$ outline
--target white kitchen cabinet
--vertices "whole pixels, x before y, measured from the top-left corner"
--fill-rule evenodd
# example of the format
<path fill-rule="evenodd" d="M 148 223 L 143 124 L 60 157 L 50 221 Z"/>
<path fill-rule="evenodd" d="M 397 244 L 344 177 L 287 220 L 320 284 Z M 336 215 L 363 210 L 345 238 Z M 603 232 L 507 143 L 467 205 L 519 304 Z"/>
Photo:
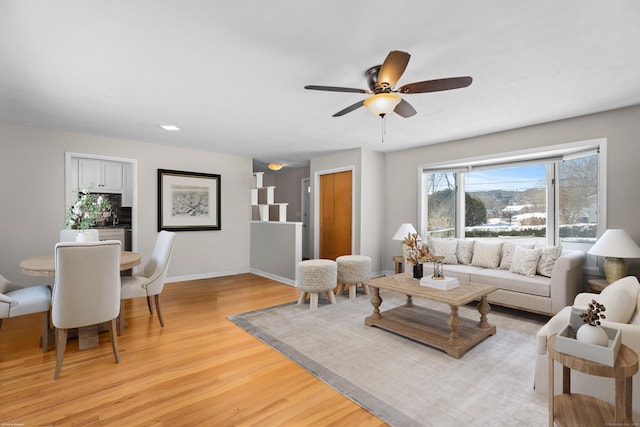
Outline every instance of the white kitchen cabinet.
<path fill-rule="evenodd" d="M 83 158 L 78 158 L 78 188 L 82 190 L 92 188 L 94 192 L 122 193 L 123 189 L 123 163 L 114 161 Z"/>

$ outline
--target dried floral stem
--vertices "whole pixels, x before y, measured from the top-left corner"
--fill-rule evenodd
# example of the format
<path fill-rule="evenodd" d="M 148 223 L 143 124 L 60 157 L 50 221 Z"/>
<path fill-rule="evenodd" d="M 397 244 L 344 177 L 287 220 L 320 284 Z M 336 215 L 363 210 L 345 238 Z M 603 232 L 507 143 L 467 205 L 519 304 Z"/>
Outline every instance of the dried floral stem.
<path fill-rule="evenodd" d="M 599 303 L 595 300 L 593 300 L 588 304 L 588 308 L 586 312 L 580 315 L 583 319 L 584 322 L 592 326 L 597 326 L 601 325 L 600 319 L 606 319 L 606 316 L 602 313 L 606 310 L 605 306 Z"/>
<path fill-rule="evenodd" d="M 412 265 L 416 265 L 421 263 L 428 262 L 431 258 L 431 254 L 429 253 L 427 245 L 423 244 L 418 233 L 408 233 L 407 237 L 404 239 L 404 243 L 407 247 L 406 254 L 407 261 Z"/>

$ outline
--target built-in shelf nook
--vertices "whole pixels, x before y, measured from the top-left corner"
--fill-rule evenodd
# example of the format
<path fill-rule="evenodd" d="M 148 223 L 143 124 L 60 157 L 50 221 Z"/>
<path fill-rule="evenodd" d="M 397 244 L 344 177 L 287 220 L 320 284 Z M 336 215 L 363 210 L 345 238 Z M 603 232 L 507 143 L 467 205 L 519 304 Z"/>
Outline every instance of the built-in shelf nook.
<path fill-rule="evenodd" d="M 253 175 L 253 185 L 251 189 L 252 220 L 257 221 L 266 221 L 287 222 L 287 209 L 288 203 L 276 203 L 274 200 L 275 186 L 263 186 L 264 172 L 255 172 Z"/>

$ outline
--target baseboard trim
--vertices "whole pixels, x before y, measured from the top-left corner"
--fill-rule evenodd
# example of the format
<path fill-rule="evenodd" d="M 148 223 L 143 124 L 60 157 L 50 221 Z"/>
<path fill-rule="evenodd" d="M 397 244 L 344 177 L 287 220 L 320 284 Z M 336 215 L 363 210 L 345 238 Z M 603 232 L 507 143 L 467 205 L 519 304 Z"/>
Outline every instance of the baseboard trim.
<path fill-rule="evenodd" d="M 177 276 L 167 277 L 164 283 L 172 283 L 185 281 L 205 279 L 242 274 L 251 272 L 249 268 L 241 268 L 243 269 L 226 270 L 214 272 L 205 273 L 190 275 Z"/>

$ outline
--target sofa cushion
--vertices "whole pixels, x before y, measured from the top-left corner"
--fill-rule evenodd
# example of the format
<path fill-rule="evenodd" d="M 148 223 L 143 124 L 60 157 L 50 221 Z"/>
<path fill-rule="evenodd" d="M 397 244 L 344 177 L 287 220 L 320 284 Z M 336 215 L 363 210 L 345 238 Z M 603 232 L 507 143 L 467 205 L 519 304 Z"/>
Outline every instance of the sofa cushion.
<path fill-rule="evenodd" d="M 443 263 L 448 264 L 458 264 L 456 252 L 458 240 L 453 238 L 429 238 L 428 240 L 429 250 L 433 255 L 444 256 Z"/>
<path fill-rule="evenodd" d="M 537 265 L 536 273 L 544 276 L 551 277 L 553 268 L 557 259 L 560 257 L 562 250 L 562 246 L 549 246 L 543 248 L 540 258 Z"/>
<path fill-rule="evenodd" d="M 510 269 L 514 251 L 516 246 L 519 246 L 528 249 L 533 249 L 535 243 L 508 242 L 504 242 L 502 249 L 502 255 L 500 264 L 499 268 L 502 269 L 508 270 Z"/>
<path fill-rule="evenodd" d="M 471 275 L 480 271 L 486 270 L 484 268 L 470 265 L 458 264 L 453 264 L 451 265 L 447 265 L 443 267 L 443 275 L 446 277 L 454 277 L 460 280 L 467 281 L 471 281 Z M 425 271 L 424 275 L 427 276 L 427 274 L 430 276 L 433 273 L 428 273 L 425 265 Z"/>
<path fill-rule="evenodd" d="M 640 286 L 635 276 L 628 276 L 620 279 L 609 285 L 594 299 L 605 306 L 606 310 L 604 314 L 606 315 L 606 320 L 621 323 L 628 323 L 631 319 L 636 309 L 638 294 L 640 290 Z"/>
<path fill-rule="evenodd" d="M 473 254 L 473 250 L 475 241 L 473 240 L 462 239 L 458 239 L 456 253 L 459 264 L 467 264 L 465 265 L 471 264 Z"/>
<path fill-rule="evenodd" d="M 536 270 L 541 253 L 541 249 L 526 249 L 519 246 L 516 246 L 514 250 L 511 265 L 509 271 L 515 273 L 530 276 L 535 276 Z"/>
<path fill-rule="evenodd" d="M 491 268 L 497 268 L 499 265 L 502 246 L 503 242 L 491 242 L 475 241 L 472 260 L 471 264 L 475 266 Z"/>
<path fill-rule="evenodd" d="M 470 281 L 495 287 L 504 290 L 534 295 L 544 297 L 550 297 L 550 291 L 551 279 L 543 276 L 527 276 L 511 272 L 506 270 L 492 269 L 485 269 L 475 272 L 470 275 Z"/>

